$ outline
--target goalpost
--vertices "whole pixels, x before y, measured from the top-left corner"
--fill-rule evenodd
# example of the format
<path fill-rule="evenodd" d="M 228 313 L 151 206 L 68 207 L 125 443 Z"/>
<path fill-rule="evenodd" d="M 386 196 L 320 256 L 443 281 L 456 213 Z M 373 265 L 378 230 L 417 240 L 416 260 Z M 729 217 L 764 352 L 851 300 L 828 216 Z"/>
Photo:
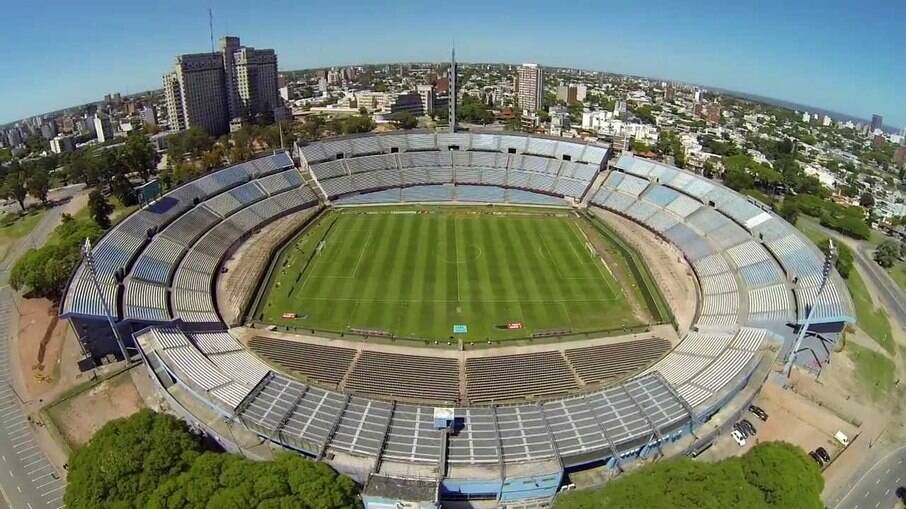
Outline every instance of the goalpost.
<path fill-rule="evenodd" d="M 320 255 L 322 252 L 326 244 L 326 240 L 321 240 L 318 245 L 316 249 L 316 255 Z"/>

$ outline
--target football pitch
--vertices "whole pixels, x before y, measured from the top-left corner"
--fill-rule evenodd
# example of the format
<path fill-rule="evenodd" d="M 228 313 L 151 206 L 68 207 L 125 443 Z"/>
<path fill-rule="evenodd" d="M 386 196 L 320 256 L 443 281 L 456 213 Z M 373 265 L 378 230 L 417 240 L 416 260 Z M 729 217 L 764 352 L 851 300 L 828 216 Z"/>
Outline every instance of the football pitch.
<path fill-rule="evenodd" d="M 276 261 L 255 318 L 266 323 L 341 333 L 379 332 L 397 336 L 442 341 L 453 339 L 476 341 L 522 338 L 538 333 L 556 335 L 633 327 L 650 322 L 630 282 L 620 281 L 629 271 L 595 249 L 603 243 L 592 228 L 582 229 L 585 220 L 568 211 L 531 209 L 524 211 L 496 212 L 478 208 L 445 207 L 400 209 L 377 207 L 330 210 L 289 244 Z"/>

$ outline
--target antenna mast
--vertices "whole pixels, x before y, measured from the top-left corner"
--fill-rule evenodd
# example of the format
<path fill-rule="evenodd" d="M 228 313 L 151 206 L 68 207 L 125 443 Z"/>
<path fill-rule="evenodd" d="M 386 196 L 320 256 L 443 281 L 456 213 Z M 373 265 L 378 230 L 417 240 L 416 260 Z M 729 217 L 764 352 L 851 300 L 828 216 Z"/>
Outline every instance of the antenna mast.
<path fill-rule="evenodd" d="M 213 29 L 213 15 L 212 10 L 213 9 L 209 8 L 209 28 L 211 48 L 211 52 L 215 54 L 215 49 Z"/>
<path fill-rule="evenodd" d="M 457 90 L 457 66 L 455 58 L 455 42 L 451 52 L 451 65 L 449 79 L 449 125 L 451 133 L 455 133 L 457 121 L 456 114 Z"/>

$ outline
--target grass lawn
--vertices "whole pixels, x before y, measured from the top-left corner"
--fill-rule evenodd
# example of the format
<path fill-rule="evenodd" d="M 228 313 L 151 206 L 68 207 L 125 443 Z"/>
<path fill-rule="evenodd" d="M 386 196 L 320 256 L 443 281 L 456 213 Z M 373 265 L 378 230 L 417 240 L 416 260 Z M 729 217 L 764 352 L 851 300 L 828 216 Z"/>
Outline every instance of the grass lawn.
<path fill-rule="evenodd" d="M 893 355 L 894 346 L 891 326 L 884 308 L 876 307 L 858 269 L 854 268 L 847 279 L 847 283 L 856 311 L 857 325 L 876 341 L 887 351 Z"/>
<path fill-rule="evenodd" d="M 497 340 L 528 336 L 538 331 L 563 330 L 578 332 L 637 326 L 648 322 L 633 311 L 634 297 L 626 293 L 579 228 L 579 218 L 565 211 L 531 210 L 504 214 L 484 208 L 437 207 L 420 209 L 356 208 L 329 212 L 292 244 L 278 261 L 256 318 L 269 323 L 342 332 L 351 328 L 379 330 L 406 337 L 445 339 L 451 337 L 454 324 L 467 325 L 468 332 L 455 335 L 465 340 Z M 523 322 L 524 329 L 508 330 L 502 326 L 510 322 Z M 286 312 L 297 313 L 297 319 L 282 319 Z"/>
<path fill-rule="evenodd" d="M 33 230 L 47 211 L 43 208 L 32 209 L 28 209 L 24 215 L 12 214 L 5 215 L 0 221 L 0 261 L 5 260 L 10 249 L 18 239 L 20 239 Z"/>
<path fill-rule="evenodd" d="M 827 239 L 827 235 L 816 228 L 818 221 L 818 219 L 803 215 L 800 215 L 795 226 L 807 236 L 814 244 L 818 245 Z"/>
<path fill-rule="evenodd" d="M 886 269 L 891 278 L 900 286 L 900 288 L 906 291 L 906 262 L 897 262 L 890 269 Z"/>
<path fill-rule="evenodd" d="M 893 386 L 895 375 L 895 365 L 893 361 L 882 354 L 849 342 L 846 346 L 846 351 L 855 366 L 857 380 L 866 388 L 872 400 L 881 400 L 887 395 Z"/>
<path fill-rule="evenodd" d="M 139 206 L 137 205 L 126 207 L 123 206 L 119 199 L 114 196 L 108 196 L 108 200 L 115 210 L 110 214 L 111 224 L 115 225 L 120 221 L 139 208 Z M 91 219 L 89 207 L 87 205 L 79 210 L 73 216 L 74 219 L 81 220 L 89 220 Z"/>

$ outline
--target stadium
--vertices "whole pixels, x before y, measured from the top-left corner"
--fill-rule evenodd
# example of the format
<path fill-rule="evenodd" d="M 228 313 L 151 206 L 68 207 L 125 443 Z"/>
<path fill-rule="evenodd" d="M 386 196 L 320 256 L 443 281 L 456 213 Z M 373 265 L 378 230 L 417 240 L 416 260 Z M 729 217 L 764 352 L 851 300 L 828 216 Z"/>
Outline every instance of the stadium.
<path fill-rule="evenodd" d="M 78 335 L 88 363 L 101 363 L 137 351 L 166 402 L 231 451 L 238 447 L 230 429 L 240 429 L 271 445 L 322 460 L 361 483 L 367 507 L 470 505 L 509 506 L 545 505 L 579 473 L 593 470 L 605 478 L 647 460 L 699 452 L 730 427 L 783 359 L 817 370 L 827 360 L 837 336 L 855 316 L 843 281 L 814 244 L 765 206 L 699 175 L 627 154 L 613 160 L 607 145 L 505 132 L 440 133 L 411 131 L 326 139 L 217 171 L 170 191 L 123 220 L 98 241 L 70 281 L 60 309 Z M 666 291 L 665 269 L 649 262 L 656 251 L 688 275 L 691 295 Z"/>

